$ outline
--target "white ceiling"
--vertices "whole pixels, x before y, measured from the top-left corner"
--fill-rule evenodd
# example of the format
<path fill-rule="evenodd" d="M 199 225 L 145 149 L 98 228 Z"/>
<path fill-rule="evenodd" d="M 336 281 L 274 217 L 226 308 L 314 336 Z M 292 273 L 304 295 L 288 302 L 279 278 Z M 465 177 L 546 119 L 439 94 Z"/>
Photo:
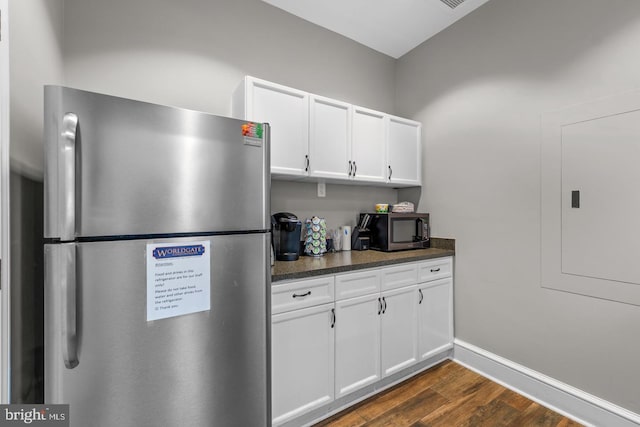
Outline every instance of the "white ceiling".
<path fill-rule="evenodd" d="M 398 58 L 489 0 L 436 0 L 262 0 L 299 17 L 342 35 L 394 58 Z M 445 3 L 459 4 L 453 9 Z"/>

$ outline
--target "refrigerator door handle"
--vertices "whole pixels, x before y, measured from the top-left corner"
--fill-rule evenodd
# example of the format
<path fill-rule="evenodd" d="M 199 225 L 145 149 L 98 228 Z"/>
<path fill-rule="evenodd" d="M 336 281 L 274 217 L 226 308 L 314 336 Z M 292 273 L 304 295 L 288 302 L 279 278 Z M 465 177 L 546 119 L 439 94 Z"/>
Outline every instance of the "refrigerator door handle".
<path fill-rule="evenodd" d="M 60 191 L 61 209 L 60 216 L 61 224 L 60 237 L 62 241 L 72 241 L 75 237 L 75 167 L 76 139 L 78 120 L 78 116 L 74 113 L 66 113 L 63 118 L 62 129 L 59 140 L 59 146 L 61 163 L 60 170 L 62 171 L 59 184 Z"/>
<path fill-rule="evenodd" d="M 79 364 L 77 348 L 78 341 L 76 299 L 77 292 L 76 285 L 76 244 L 63 244 L 62 261 L 61 269 L 62 313 L 62 351 L 65 366 L 69 369 L 73 369 Z"/>

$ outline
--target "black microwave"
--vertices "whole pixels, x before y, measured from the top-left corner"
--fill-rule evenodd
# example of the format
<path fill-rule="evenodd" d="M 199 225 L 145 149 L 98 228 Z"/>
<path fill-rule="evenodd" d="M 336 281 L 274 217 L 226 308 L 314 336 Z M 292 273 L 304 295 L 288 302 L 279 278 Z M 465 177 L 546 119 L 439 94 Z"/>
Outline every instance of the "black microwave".
<path fill-rule="evenodd" d="M 386 252 L 413 249 L 428 248 L 430 245 L 429 218 L 429 214 L 425 213 L 370 213 L 370 214 L 360 214 L 360 223 L 365 215 L 369 215 L 370 219 L 367 224 L 367 228 L 370 232 L 370 248 Z"/>

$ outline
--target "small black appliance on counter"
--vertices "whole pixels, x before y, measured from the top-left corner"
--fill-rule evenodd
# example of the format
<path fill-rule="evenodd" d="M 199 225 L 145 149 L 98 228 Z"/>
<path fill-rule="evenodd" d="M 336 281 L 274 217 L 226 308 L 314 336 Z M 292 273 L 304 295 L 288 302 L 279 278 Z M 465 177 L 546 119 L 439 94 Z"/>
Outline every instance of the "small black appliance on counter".
<path fill-rule="evenodd" d="M 294 214 L 286 212 L 275 213 L 271 218 L 272 230 L 272 242 L 275 254 L 276 260 L 281 261 L 294 261 L 299 259 L 300 250 L 301 222 Z"/>

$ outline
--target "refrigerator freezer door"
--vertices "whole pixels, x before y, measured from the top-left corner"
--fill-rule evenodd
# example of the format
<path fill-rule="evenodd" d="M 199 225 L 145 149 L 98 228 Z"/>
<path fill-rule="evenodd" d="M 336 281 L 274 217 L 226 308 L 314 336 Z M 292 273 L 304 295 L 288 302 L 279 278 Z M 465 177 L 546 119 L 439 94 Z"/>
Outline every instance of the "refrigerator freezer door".
<path fill-rule="evenodd" d="M 76 243 L 77 273 L 77 345 L 78 365 L 70 370 L 63 361 L 62 304 L 65 294 L 61 281 L 46 277 L 46 403 L 70 403 L 71 426 L 120 427 L 183 426 L 187 427 L 218 426 L 269 426 L 271 417 L 269 354 L 269 267 L 266 262 L 269 248 L 269 233 L 197 237 L 198 241 L 210 241 L 210 310 L 147 322 L 146 299 L 146 243 L 174 243 L 189 242 L 195 239 L 146 240 Z M 46 264 L 61 262 L 60 245 L 45 245 Z"/>
<path fill-rule="evenodd" d="M 74 239 L 64 237 L 64 225 L 73 224 L 72 234 L 80 237 L 144 235 L 244 230 L 263 230 L 269 228 L 269 172 L 268 125 L 246 126 L 244 121 L 188 110 L 152 104 L 56 86 L 46 86 L 45 92 L 46 177 L 45 182 L 45 237 L 69 241 Z M 74 178 L 75 186 L 69 184 L 69 175 Z M 67 173 L 72 167 L 76 174 Z"/>

